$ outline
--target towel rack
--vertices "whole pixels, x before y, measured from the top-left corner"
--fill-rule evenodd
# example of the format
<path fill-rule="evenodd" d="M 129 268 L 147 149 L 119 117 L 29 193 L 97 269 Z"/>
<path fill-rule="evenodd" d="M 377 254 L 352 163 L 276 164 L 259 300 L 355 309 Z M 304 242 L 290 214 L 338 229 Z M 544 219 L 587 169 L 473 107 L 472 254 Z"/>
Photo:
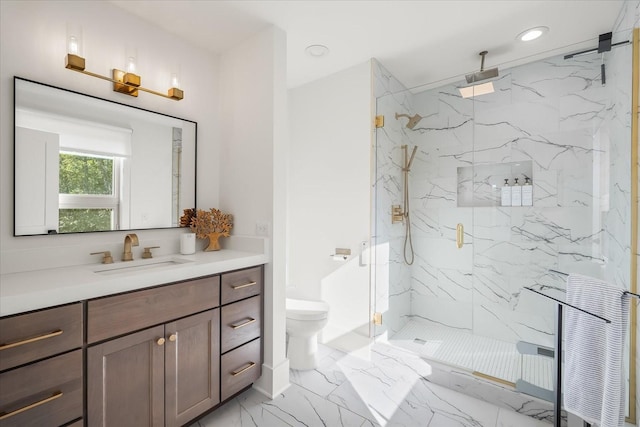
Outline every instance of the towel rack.
<path fill-rule="evenodd" d="M 605 318 L 540 292 L 531 288 L 525 286 L 524 289 L 543 296 L 556 302 L 556 312 L 554 366 L 555 381 L 554 394 L 554 427 L 561 427 L 562 391 L 562 350 L 563 345 L 562 341 L 563 331 L 563 307 L 566 307 L 577 310 L 585 314 L 596 318 L 607 323 L 611 323 L 611 321 Z M 584 427 L 591 426 L 584 421 Z"/>
<path fill-rule="evenodd" d="M 635 298 L 639 298 L 640 300 L 640 294 L 635 293 L 628 291 L 624 291 L 623 293 Z M 569 276 L 569 274 L 557 270 L 551 269 L 547 270 L 549 271 L 563 276 Z"/>
<path fill-rule="evenodd" d="M 611 321 L 607 319 L 565 302 L 528 287 L 523 288 L 543 296 L 556 302 L 557 311 L 556 322 L 556 337 L 554 357 L 554 371 L 556 379 L 554 394 L 554 427 L 560 427 L 561 423 L 562 391 L 562 339 L 563 317 L 563 306 L 569 307 L 611 324 Z M 640 298 L 640 295 L 629 291 L 624 291 L 623 293 L 635 298 Z M 553 269 L 547 271 L 568 277 L 569 274 Z M 589 427 L 592 425 L 583 420 L 583 427 Z"/>

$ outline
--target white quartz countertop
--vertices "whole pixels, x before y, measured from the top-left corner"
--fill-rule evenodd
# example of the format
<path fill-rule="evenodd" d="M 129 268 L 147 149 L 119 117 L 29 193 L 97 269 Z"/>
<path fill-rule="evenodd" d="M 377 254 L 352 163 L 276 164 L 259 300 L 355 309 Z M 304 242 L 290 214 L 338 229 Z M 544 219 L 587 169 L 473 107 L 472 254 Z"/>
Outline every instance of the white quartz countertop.
<path fill-rule="evenodd" d="M 0 316 L 5 316 L 110 295 L 193 278 L 235 270 L 267 263 L 269 259 L 265 254 L 224 249 L 216 252 L 198 252 L 192 255 L 174 255 L 110 264 L 96 264 L 57 268 L 0 275 Z"/>

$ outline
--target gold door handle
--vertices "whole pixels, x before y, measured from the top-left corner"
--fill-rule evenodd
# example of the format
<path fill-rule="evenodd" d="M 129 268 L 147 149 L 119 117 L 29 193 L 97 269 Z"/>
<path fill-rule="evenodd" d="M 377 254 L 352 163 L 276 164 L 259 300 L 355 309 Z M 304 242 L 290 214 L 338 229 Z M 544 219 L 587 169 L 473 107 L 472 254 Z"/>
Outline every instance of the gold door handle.
<path fill-rule="evenodd" d="M 250 362 L 248 365 L 243 368 L 232 372 L 232 376 L 235 376 L 240 375 L 245 372 L 252 368 L 257 364 L 253 362 Z"/>
<path fill-rule="evenodd" d="M 164 345 L 166 340 L 165 339 L 165 338 L 160 337 L 162 338 L 157 339 L 156 343 L 160 346 Z"/>
<path fill-rule="evenodd" d="M 255 318 L 248 318 L 245 322 L 233 324 L 229 325 L 234 329 L 238 329 L 253 323 L 257 321 L 256 320 Z"/>
<path fill-rule="evenodd" d="M 62 391 L 57 391 L 51 396 L 30 404 L 15 410 L 8 413 L 4 412 L 0 413 L 0 420 L 6 419 L 18 414 L 34 408 L 44 404 L 50 402 L 63 396 Z"/>
<path fill-rule="evenodd" d="M 171 334 L 169 337 L 169 341 L 171 342 L 175 342 L 177 339 L 177 334 Z"/>
<path fill-rule="evenodd" d="M 51 338 L 62 334 L 63 330 L 58 329 L 48 333 L 28 338 L 22 340 L 4 344 L 0 344 L 0 350 L 4 350 L 35 342 L 41 340 Z"/>
<path fill-rule="evenodd" d="M 257 284 L 256 280 L 248 283 L 240 285 L 233 285 L 232 288 L 234 290 L 242 289 L 243 288 L 253 286 Z"/>
<path fill-rule="evenodd" d="M 462 223 L 458 223 L 456 229 L 456 244 L 458 249 L 462 248 L 464 244 L 464 227 Z"/>

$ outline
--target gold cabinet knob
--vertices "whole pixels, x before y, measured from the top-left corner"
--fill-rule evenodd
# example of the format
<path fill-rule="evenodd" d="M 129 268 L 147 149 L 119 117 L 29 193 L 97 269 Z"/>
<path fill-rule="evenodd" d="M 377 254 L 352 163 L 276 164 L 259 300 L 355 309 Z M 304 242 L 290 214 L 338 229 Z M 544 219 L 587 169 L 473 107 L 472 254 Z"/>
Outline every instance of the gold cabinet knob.
<path fill-rule="evenodd" d="M 157 344 L 160 346 L 164 345 L 165 341 L 165 338 L 160 338 L 157 340 Z"/>
<path fill-rule="evenodd" d="M 177 340 L 177 334 L 171 334 L 169 337 L 169 341 L 174 342 Z"/>

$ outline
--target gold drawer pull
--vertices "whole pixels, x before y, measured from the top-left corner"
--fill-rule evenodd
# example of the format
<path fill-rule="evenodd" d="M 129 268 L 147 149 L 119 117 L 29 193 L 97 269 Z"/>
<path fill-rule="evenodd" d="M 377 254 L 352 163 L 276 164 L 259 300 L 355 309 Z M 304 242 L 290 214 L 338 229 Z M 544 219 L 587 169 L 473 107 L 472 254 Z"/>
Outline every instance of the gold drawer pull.
<path fill-rule="evenodd" d="M 239 370 L 235 371 L 232 372 L 232 376 L 236 376 L 241 374 L 247 371 L 252 368 L 257 364 L 253 362 L 250 362 L 247 366 Z"/>
<path fill-rule="evenodd" d="M 41 405 L 52 401 L 61 397 L 62 397 L 63 393 L 61 391 L 57 391 L 51 396 L 18 409 L 8 413 L 4 412 L 0 413 L 0 420 L 3 420 L 23 412 L 34 408 Z"/>
<path fill-rule="evenodd" d="M 36 336 L 22 340 L 10 343 L 0 345 L 0 350 L 5 350 L 11 348 L 17 347 L 22 345 L 57 336 L 62 334 L 63 330 L 58 329 L 46 334 Z"/>
<path fill-rule="evenodd" d="M 254 318 L 248 318 L 248 320 L 244 322 L 240 323 L 233 324 L 229 325 L 234 329 L 238 329 L 253 323 L 257 320 Z"/>
<path fill-rule="evenodd" d="M 257 284 L 256 280 L 248 283 L 240 285 L 233 285 L 232 288 L 234 290 L 242 289 L 243 288 L 253 286 Z"/>

